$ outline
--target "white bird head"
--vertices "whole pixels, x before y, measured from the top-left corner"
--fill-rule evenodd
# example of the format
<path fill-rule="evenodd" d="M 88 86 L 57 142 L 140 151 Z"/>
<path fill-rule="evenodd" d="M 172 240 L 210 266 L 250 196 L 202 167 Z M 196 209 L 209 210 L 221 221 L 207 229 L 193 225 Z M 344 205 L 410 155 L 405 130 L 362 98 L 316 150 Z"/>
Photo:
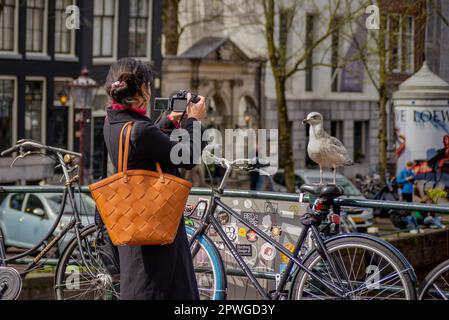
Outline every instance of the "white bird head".
<path fill-rule="evenodd" d="M 307 115 L 306 119 L 303 120 L 303 124 L 309 124 L 312 126 L 319 124 L 321 124 L 323 121 L 323 117 L 320 113 L 316 112 L 312 112 Z"/>

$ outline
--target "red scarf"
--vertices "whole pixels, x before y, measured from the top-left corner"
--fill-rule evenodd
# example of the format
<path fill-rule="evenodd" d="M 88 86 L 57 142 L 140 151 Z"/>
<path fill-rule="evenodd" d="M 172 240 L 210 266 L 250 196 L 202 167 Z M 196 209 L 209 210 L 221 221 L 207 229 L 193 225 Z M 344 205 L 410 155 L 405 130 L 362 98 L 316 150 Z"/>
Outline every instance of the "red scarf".
<path fill-rule="evenodd" d="M 143 116 L 145 116 L 147 111 L 147 108 L 129 108 L 121 104 L 114 102 L 112 102 L 111 106 L 113 110 L 129 110 L 137 113 Z"/>

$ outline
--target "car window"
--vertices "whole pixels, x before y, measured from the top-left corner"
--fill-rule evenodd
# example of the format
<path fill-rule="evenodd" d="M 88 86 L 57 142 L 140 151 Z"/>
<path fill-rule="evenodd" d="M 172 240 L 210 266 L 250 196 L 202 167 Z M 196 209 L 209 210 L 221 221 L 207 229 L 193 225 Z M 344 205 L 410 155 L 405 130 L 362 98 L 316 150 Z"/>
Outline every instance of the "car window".
<path fill-rule="evenodd" d="M 30 194 L 27 201 L 25 211 L 27 213 L 33 214 L 34 210 L 37 209 L 42 209 L 44 212 L 45 214 L 45 209 L 43 204 L 41 200 L 36 196 L 32 194 Z"/>
<path fill-rule="evenodd" d="M 25 196 L 25 194 L 15 194 L 11 196 L 9 204 L 9 207 L 12 209 L 20 211 L 22 210 L 22 207 Z"/>
<path fill-rule="evenodd" d="M 81 214 L 91 216 L 95 214 L 95 203 L 92 198 L 87 195 L 83 194 L 81 197 L 82 202 L 80 202 L 80 195 L 75 193 L 75 201 L 78 208 L 81 207 Z M 63 198 L 63 194 L 49 194 L 45 196 L 51 209 L 55 214 L 59 213 L 61 205 Z M 73 210 L 68 197 L 67 198 L 64 209 L 64 214 L 73 214 Z M 82 204 L 80 207 L 80 203 Z"/>
<path fill-rule="evenodd" d="M 344 178 L 337 178 L 337 184 L 341 186 L 342 186 L 345 191 L 345 195 L 348 196 L 359 196 L 363 195 L 361 193 L 348 179 Z"/>

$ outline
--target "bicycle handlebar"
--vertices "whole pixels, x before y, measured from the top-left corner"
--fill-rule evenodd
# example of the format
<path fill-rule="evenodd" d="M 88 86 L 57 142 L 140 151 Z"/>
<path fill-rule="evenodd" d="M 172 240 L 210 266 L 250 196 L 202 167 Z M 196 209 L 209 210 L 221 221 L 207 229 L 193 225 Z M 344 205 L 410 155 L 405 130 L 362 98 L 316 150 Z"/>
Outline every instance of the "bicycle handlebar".
<path fill-rule="evenodd" d="M 71 155 L 77 157 L 81 157 L 81 154 L 76 152 L 71 151 L 59 148 L 57 148 L 41 144 L 41 143 L 31 140 L 19 140 L 16 144 L 10 148 L 5 150 L 0 153 L 1 156 L 7 156 L 18 150 L 19 150 L 24 147 L 29 147 L 35 149 L 43 149 L 49 151 L 53 153 L 58 154 L 58 153 Z"/>
<path fill-rule="evenodd" d="M 243 170 L 253 170 L 268 167 L 270 166 L 270 161 L 266 160 L 256 157 L 252 159 L 237 159 L 233 161 L 223 158 L 218 157 L 208 151 L 205 151 L 208 157 L 212 158 L 215 163 L 223 167 L 228 168 L 232 167 Z"/>
<path fill-rule="evenodd" d="M 14 145 L 14 146 L 5 150 L 0 153 L 0 156 L 5 157 L 3 156 L 7 156 L 18 150 L 20 148 L 16 145 Z"/>

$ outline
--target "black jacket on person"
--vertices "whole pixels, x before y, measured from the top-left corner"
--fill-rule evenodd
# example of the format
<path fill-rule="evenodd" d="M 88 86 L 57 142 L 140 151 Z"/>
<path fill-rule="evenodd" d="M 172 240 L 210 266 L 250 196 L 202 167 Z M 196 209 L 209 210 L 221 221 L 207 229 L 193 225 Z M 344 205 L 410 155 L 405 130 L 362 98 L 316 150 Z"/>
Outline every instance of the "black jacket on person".
<path fill-rule="evenodd" d="M 162 299 L 176 300 L 183 299 L 199 299 L 197 285 L 194 270 L 183 219 L 182 218 L 174 244 L 160 246 L 156 245 L 140 246 L 118 246 L 120 261 L 120 294 L 122 300 L 139 300 Z M 168 135 L 174 128 L 173 124 L 165 118 L 157 125 L 147 117 L 128 110 L 114 110 L 108 107 L 104 127 L 104 137 L 109 156 L 117 172 L 119 139 L 121 130 L 124 124 L 129 121 L 134 122 L 131 134 L 128 162 L 128 169 L 140 169 L 156 171 L 156 162 L 160 163 L 163 172 L 174 175 L 178 175 L 178 167 L 193 168 L 194 164 L 174 165 L 170 159 L 171 148 L 178 142 L 171 141 Z M 195 122 L 199 124 L 195 119 L 190 118 L 185 121 L 184 129 L 190 133 L 190 151 L 192 155 L 194 147 L 201 153 L 201 142 L 193 143 L 193 127 Z"/>

